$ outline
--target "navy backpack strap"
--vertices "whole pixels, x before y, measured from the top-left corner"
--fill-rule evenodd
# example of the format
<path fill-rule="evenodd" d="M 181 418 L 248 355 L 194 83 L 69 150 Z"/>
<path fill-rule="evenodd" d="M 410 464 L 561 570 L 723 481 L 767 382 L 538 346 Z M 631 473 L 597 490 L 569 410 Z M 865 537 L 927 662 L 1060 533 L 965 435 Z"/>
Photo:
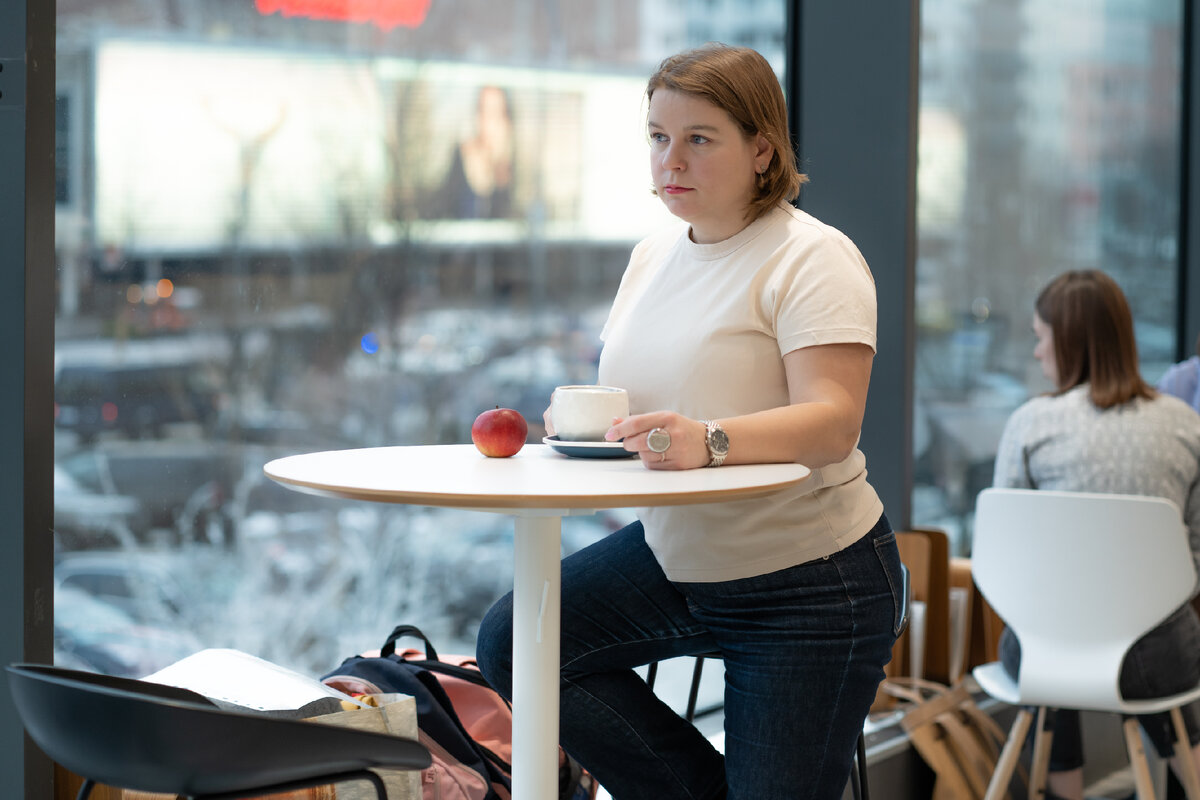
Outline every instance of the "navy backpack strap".
<path fill-rule="evenodd" d="M 441 674 L 451 676 L 483 687 L 492 688 L 477 668 L 473 668 L 442 662 L 430 640 L 416 626 L 404 624 L 395 627 L 380 650 L 381 657 L 388 657 Z M 425 659 L 402 658 L 396 654 L 396 642 L 407 636 L 421 640 L 425 645 Z"/>
<path fill-rule="evenodd" d="M 412 625 L 397 625 L 390 634 L 381 648 L 381 656 L 387 657 L 395 653 L 397 641 L 406 636 L 419 639 L 424 643 L 426 658 L 432 660 L 438 660 L 438 656 L 432 644 L 420 629 Z"/>

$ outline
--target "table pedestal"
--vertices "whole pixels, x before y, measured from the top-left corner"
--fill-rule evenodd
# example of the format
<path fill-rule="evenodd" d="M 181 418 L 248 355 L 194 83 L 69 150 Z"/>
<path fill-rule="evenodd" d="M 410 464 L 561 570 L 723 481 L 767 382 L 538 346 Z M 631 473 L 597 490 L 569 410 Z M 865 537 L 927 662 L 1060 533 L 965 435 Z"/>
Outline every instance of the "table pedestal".
<path fill-rule="evenodd" d="M 561 515 L 573 512 L 547 510 L 542 512 L 530 511 L 515 516 L 514 575 L 513 716 L 513 798 L 524 800 L 552 800 L 558 796 L 558 756 L 560 639 Z"/>

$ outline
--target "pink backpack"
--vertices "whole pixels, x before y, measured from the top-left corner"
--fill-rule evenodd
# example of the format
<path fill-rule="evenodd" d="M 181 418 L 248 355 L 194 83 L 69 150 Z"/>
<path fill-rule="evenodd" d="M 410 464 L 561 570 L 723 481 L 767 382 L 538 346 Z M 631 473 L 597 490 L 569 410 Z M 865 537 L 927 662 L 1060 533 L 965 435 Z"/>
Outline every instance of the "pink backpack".
<path fill-rule="evenodd" d="M 336 670 L 323 678 L 326 683 L 348 693 L 399 692 L 418 696 L 419 741 L 429 749 L 434 763 L 422 773 L 422 800 L 511 800 L 512 716 L 509 703 L 486 683 L 472 656 L 439 656 L 424 634 L 413 626 L 402 625 L 395 628 L 378 654 L 370 653 L 348 659 Z M 595 800 L 599 784 L 564 754 L 566 769 L 560 790 L 560 800 Z M 425 652 L 413 649 L 395 652 L 396 641 L 407 635 L 425 642 Z M 450 727 L 455 725 L 470 741 L 470 750 L 465 749 Z M 422 699 L 427 712 L 422 715 Z"/>
<path fill-rule="evenodd" d="M 436 677 L 449 698 L 460 721 L 475 742 L 484 747 L 510 765 L 512 760 L 512 709 L 504 698 L 488 686 L 481 686 L 477 681 L 447 673 L 441 673 L 434 670 Z M 438 656 L 435 651 L 427 657 L 427 653 L 409 648 L 396 655 L 405 662 L 416 662 L 426 664 L 430 661 L 437 661 L 462 668 L 477 675 L 479 680 L 483 679 L 474 657 L 459 655 Z"/>

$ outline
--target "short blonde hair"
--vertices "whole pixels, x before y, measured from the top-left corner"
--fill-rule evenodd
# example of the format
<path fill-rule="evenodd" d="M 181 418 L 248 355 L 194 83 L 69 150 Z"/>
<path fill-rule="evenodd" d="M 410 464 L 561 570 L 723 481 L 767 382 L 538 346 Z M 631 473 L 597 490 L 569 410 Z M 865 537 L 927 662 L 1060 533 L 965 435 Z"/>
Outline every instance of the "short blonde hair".
<path fill-rule="evenodd" d="M 757 182 L 757 190 L 748 211 L 751 220 L 756 219 L 782 201 L 794 201 L 808 177 L 797 169 L 788 123 L 786 101 L 777 77 L 764 57 L 753 49 L 713 43 L 666 58 L 648 81 L 646 96 L 648 101 L 657 89 L 664 88 L 698 97 L 724 110 L 735 122 L 747 138 L 762 135 L 775 149 L 771 161 Z"/>

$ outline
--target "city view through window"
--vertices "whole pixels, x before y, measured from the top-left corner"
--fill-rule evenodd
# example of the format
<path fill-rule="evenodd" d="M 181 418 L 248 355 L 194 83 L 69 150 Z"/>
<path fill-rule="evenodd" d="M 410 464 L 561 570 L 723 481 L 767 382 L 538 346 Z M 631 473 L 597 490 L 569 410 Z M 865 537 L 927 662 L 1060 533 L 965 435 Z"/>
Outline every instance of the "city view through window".
<path fill-rule="evenodd" d="M 1144 378 L 1153 383 L 1174 359 L 1179 216 L 1182 5 L 1178 0 L 1117 0 L 1044 3 L 1033 0 L 923 0 L 922 9 L 918 167 L 913 524 L 945 528 L 959 554 L 968 554 L 975 497 L 991 480 L 996 447 L 1007 416 L 1028 397 L 1050 389 L 1034 360 L 1031 324 L 1036 294 L 1055 276 L 1068 269 L 1102 268 L 1122 286 L 1132 305 Z"/>
<path fill-rule="evenodd" d="M 264 462 L 293 452 L 397 444 L 466 443 L 476 414 L 499 404 L 521 410 L 536 442 L 553 386 L 594 381 L 601 326 L 633 243 L 670 218 L 648 191 L 644 80 L 665 55 L 713 40 L 756 47 L 785 75 L 786 4 L 778 0 L 624 0 L 563 3 L 390 0 L 338 20 L 335 5 L 288 0 L 59 0 L 56 76 L 55 657 L 60 664 L 138 676 L 204 647 L 234 647 L 302 671 L 320 673 L 380 641 L 396 622 L 417 623 L 444 652 L 471 652 L 479 617 L 512 582 L 512 525 L 503 515 L 333 501 L 287 491 L 262 477 Z M 1177 0 L 923 0 L 921 7 L 917 190 L 912 524 L 945 528 L 957 553 L 968 554 L 975 495 L 988 484 L 1003 421 L 1024 399 L 1048 389 L 1032 357 L 1031 316 L 1037 290 L 1064 269 L 1098 267 L 1112 274 L 1131 298 L 1145 378 L 1154 381 L 1176 356 L 1182 3 Z M 624 510 L 564 520 L 564 549 L 580 548 L 633 518 Z M 720 668 L 706 667 L 701 707 L 720 702 Z"/>
<path fill-rule="evenodd" d="M 553 386 L 595 381 L 600 329 L 632 244 L 669 218 L 649 190 L 643 92 L 647 76 L 667 54 L 712 40 L 755 46 L 783 73 L 785 7 L 780 1 L 500 3 L 394 0 L 357 19 L 333 19 L 336 5 L 275 0 L 59 0 L 57 57 L 57 306 L 55 360 L 55 658 L 60 664 L 138 677 L 204 647 L 233 647 L 315 675 L 380 642 L 398 622 L 418 624 L 444 652 L 472 652 L 478 619 L 512 583 L 512 525 L 502 515 L 334 501 L 284 490 L 261 475 L 266 460 L 301 451 L 385 445 L 469 442 L 474 416 L 498 404 L 522 411 L 537 442 Z M 577 549 L 633 518 L 618 510 L 564 522 L 565 548 Z"/>

